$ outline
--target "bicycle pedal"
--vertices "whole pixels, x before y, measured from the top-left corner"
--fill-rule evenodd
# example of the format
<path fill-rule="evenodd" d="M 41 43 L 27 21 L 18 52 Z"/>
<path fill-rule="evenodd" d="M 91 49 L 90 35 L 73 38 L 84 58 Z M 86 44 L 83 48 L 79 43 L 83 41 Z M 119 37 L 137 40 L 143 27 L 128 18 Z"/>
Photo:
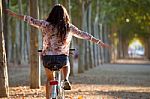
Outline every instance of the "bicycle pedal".
<path fill-rule="evenodd" d="M 62 89 L 67 90 L 71 90 L 71 89 L 70 85 L 69 87 L 65 87 Z"/>

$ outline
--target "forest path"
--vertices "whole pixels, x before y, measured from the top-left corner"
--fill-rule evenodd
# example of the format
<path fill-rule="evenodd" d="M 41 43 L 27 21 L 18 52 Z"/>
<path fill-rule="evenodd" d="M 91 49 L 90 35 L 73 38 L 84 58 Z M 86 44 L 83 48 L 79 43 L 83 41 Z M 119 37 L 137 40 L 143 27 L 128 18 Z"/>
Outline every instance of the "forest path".
<path fill-rule="evenodd" d="M 122 64 L 118 63 L 120 64 L 105 64 L 98 66 L 83 73 L 74 75 L 70 77 L 70 81 L 72 86 L 72 90 L 70 91 L 66 91 L 66 99 L 128 99 L 150 99 L 150 65 L 148 64 Z M 42 85 L 40 89 L 30 89 L 29 86 L 29 67 L 25 66 L 18 68 L 10 66 L 9 69 L 10 97 L 10 99 L 45 99 L 45 89 L 44 85 L 45 77 L 44 72 L 42 72 Z"/>

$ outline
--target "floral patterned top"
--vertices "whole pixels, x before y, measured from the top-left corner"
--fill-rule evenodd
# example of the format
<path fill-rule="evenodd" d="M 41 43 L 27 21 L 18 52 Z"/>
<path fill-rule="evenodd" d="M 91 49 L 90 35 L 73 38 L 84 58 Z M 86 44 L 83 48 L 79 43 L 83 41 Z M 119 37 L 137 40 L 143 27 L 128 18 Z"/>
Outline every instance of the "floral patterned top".
<path fill-rule="evenodd" d="M 25 21 L 31 25 L 40 29 L 41 29 L 43 38 L 43 44 L 42 55 L 58 55 L 62 54 L 69 55 L 70 41 L 71 43 L 72 36 L 74 36 L 78 38 L 89 40 L 90 40 L 94 37 L 86 32 L 79 30 L 77 27 L 72 24 L 69 25 L 69 30 L 66 34 L 65 38 L 62 41 L 61 39 L 58 35 L 57 37 L 57 29 L 53 27 L 50 23 L 44 20 L 39 20 L 29 16 L 24 16 L 24 21 Z"/>

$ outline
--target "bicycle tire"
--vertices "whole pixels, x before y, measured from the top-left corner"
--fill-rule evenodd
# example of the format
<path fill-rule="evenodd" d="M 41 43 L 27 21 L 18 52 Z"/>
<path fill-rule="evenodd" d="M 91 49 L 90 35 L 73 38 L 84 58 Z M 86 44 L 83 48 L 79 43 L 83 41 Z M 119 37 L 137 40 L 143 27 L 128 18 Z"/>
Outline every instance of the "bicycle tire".
<path fill-rule="evenodd" d="M 58 97 L 57 95 L 57 99 L 65 99 L 64 91 L 63 87 L 62 89 L 61 87 L 57 93 Z"/>

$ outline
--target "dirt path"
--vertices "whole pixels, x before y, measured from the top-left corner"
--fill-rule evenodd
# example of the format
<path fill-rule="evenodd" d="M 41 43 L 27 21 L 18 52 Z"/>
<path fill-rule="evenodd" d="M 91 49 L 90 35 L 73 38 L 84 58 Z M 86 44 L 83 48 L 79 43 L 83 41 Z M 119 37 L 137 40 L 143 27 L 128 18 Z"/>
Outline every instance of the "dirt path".
<path fill-rule="evenodd" d="M 72 90 L 66 92 L 66 99 L 150 99 L 150 65 L 143 64 L 143 65 L 137 64 L 139 65 L 113 64 L 104 64 L 93 69 L 89 70 L 84 73 L 76 75 L 72 77 L 70 77 L 70 81 L 72 82 Z M 15 68 L 10 67 L 9 69 L 10 89 L 10 99 L 45 99 L 45 89 L 44 84 L 45 78 L 44 71 L 42 71 L 42 87 L 39 89 L 30 89 L 29 86 L 29 67 Z"/>

